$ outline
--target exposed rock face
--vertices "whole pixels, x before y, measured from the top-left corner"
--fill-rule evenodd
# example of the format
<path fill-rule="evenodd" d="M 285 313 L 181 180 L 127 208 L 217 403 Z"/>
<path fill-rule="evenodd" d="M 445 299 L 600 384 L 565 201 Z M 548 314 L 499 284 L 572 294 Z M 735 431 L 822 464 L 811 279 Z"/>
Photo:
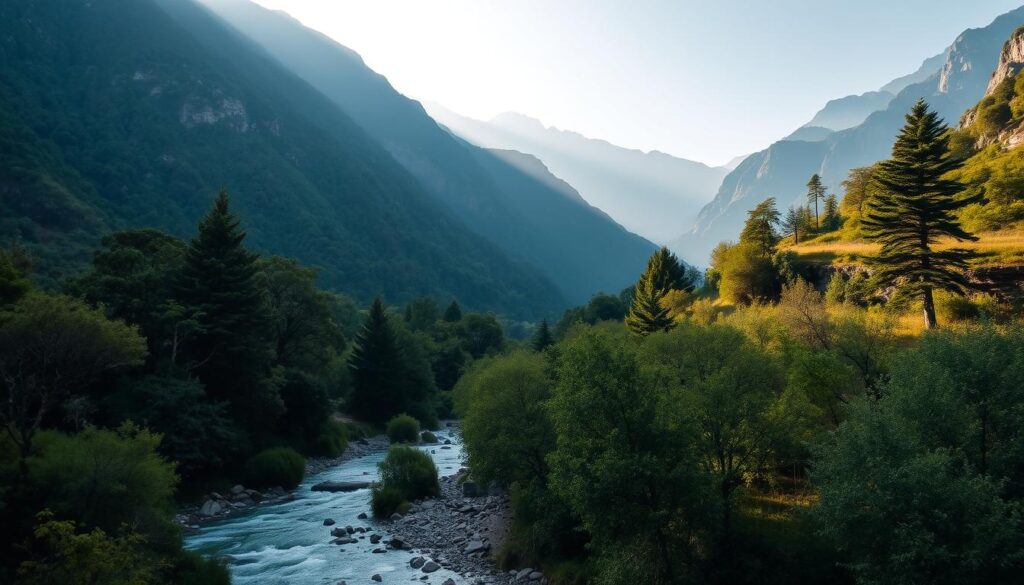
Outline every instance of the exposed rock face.
<path fill-rule="evenodd" d="M 1009 40 L 1006 42 L 1002 50 L 996 70 L 992 74 L 986 91 L 986 95 L 991 94 L 1000 83 L 1006 79 L 1016 76 L 1024 66 L 1024 27 L 1016 30 Z"/>

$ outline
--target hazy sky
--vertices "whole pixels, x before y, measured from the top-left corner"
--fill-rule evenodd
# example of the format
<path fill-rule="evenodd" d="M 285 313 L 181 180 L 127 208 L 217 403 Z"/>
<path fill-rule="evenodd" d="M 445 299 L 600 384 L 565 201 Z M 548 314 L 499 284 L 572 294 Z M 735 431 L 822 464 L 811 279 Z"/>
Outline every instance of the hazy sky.
<path fill-rule="evenodd" d="M 1022 4 L 1022 0 L 354 0 L 256 0 L 267 7 L 282 9 L 361 54 L 370 67 L 385 75 L 397 89 L 416 99 L 435 101 L 461 114 L 486 119 L 506 110 L 524 113 L 549 124 L 628 147 L 660 151 L 715 164 L 762 148 L 809 120 L 828 99 L 876 89 L 895 77 L 914 71 L 922 60 L 941 51 L 965 28 L 987 25 L 995 16 Z"/>

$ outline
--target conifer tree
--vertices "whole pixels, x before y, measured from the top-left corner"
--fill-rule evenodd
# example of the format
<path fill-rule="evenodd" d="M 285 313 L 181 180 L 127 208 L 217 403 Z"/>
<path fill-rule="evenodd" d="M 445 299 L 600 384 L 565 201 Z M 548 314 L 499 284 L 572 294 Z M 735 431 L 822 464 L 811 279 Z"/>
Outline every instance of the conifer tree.
<path fill-rule="evenodd" d="M 949 153 L 947 127 L 923 100 L 919 100 L 906 117 L 906 123 L 894 143 L 891 159 L 881 162 L 873 177 L 876 188 L 869 201 L 868 211 L 862 222 L 865 236 L 881 244 L 881 250 L 872 263 L 877 267 L 876 278 L 881 286 L 902 285 L 905 291 L 922 299 L 926 328 L 935 328 L 936 321 L 933 291 L 939 289 L 963 295 L 968 284 L 964 271 L 972 253 L 967 250 L 934 250 L 933 246 L 940 238 L 951 237 L 961 241 L 973 241 L 978 239 L 964 230 L 955 216 L 957 210 L 982 200 L 982 195 L 958 198 L 965 188 L 961 183 L 943 178 L 947 173 L 961 167 L 963 162 Z"/>
<path fill-rule="evenodd" d="M 443 318 L 445 322 L 453 323 L 461 321 L 462 317 L 462 311 L 457 301 L 453 300 L 444 313 Z"/>
<path fill-rule="evenodd" d="M 803 217 L 801 212 L 795 207 L 790 207 L 787 212 L 785 217 L 781 224 L 781 226 L 785 234 L 794 236 L 794 244 L 800 244 L 800 235 L 803 231 Z"/>
<path fill-rule="evenodd" d="M 825 200 L 826 187 L 822 184 L 820 176 L 814 173 L 807 184 L 807 199 L 809 207 L 813 206 L 815 225 L 816 228 L 820 228 L 820 222 L 818 202 Z"/>
<path fill-rule="evenodd" d="M 401 393 L 403 385 L 402 377 L 403 373 L 402 360 L 398 338 L 390 322 L 381 298 L 377 298 L 373 302 L 361 328 L 356 337 L 348 364 L 352 377 L 352 394 L 348 408 L 349 412 L 361 421 L 382 422 L 399 413 L 403 400 Z"/>
<path fill-rule="evenodd" d="M 826 197 L 824 207 L 825 219 L 825 223 L 827 230 L 834 230 L 838 229 L 840 221 L 839 208 L 839 203 L 835 194 L 830 194 Z"/>
<path fill-rule="evenodd" d="M 634 287 L 632 302 L 629 313 L 625 319 L 627 327 L 635 334 L 643 336 L 654 332 L 671 328 L 673 322 L 666 307 L 662 306 L 662 300 L 670 290 L 692 291 L 695 285 L 691 274 L 683 268 L 677 257 L 664 246 L 650 257 L 645 271 Z"/>
<path fill-rule="evenodd" d="M 740 242 L 753 245 L 766 256 L 771 255 L 774 251 L 779 239 L 776 228 L 780 221 L 780 215 L 776 207 L 775 197 L 770 197 L 760 203 L 748 212 L 748 218 L 740 235 Z"/>
<path fill-rule="evenodd" d="M 243 244 L 246 235 L 237 216 L 231 211 L 228 193 L 221 189 L 213 206 L 200 223 L 198 234 L 189 244 L 176 289 L 176 301 L 197 317 L 197 329 L 187 349 L 188 367 L 203 382 L 212 398 L 228 401 L 250 429 L 254 430 L 280 412 L 281 404 L 276 387 L 271 384 L 268 376 L 273 357 L 265 297 L 257 282 L 257 255 L 246 250 Z"/>
<path fill-rule="evenodd" d="M 554 344 L 554 340 L 547 320 L 545 318 L 541 323 L 536 334 L 535 335 L 532 343 L 534 350 L 540 352 Z"/>

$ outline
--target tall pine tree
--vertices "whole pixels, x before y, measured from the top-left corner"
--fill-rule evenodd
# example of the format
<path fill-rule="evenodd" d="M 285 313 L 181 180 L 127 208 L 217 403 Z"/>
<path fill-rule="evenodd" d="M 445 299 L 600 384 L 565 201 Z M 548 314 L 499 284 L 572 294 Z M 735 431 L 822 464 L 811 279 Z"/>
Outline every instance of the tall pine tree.
<path fill-rule="evenodd" d="M 446 309 L 443 316 L 443 320 L 450 323 L 459 322 L 462 318 L 462 311 L 457 301 L 453 300 L 449 306 Z"/>
<path fill-rule="evenodd" d="M 790 207 L 785 216 L 781 224 L 784 234 L 793 236 L 795 245 L 800 243 L 800 236 L 804 229 L 804 218 L 801 210 L 795 207 Z"/>
<path fill-rule="evenodd" d="M 547 320 L 543 319 L 533 339 L 532 343 L 534 350 L 539 352 L 543 351 L 555 343 Z"/>
<path fill-rule="evenodd" d="M 383 422 L 402 412 L 403 366 L 399 342 L 381 299 L 376 298 L 355 340 L 348 364 L 352 377 L 352 394 L 348 407 L 349 412 L 358 419 L 373 422 Z"/>
<path fill-rule="evenodd" d="M 281 412 L 281 403 L 276 386 L 269 377 L 273 356 L 265 295 L 256 281 L 258 256 L 245 249 L 243 243 L 246 236 L 238 218 L 231 210 L 228 192 L 221 190 L 213 206 L 200 223 L 198 234 L 189 244 L 176 289 L 176 301 L 197 317 L 197 330 L 185 350 L 189 363 L 187 367 L 201 380 L 212 397 L 230 402 L 235 416 L 251 431 L 256 433 Z"/>
<path fill-rule="evenodd" d="M 774 252 L 779 239 L 776 228 L 780 221 L 780 215 L 777 209 L 774 197 L 769 197 L 760 203 L 748 212 L 748 218 L 740 235 L 740 242 L 751 244 L 764 255 L 769 256 Z"/>
<path fill-rule="evenodd" d="M 669 251 L 666 247 L 662 247 L 650 257 L 646 269 L 635 286 L 630 310 L 625 320 L 627 326 L 634 334 L 644 336 L 654 332 L 667 330 L 672 327 L 673 322 L 666 307 L 662 306 L 662 300 L 669 291 L 676 290 L 691 292 L 695 285 L 694 280 L 689 271 L 685 270 L 676 256 Z"/>
<path fill-rule="evenodd" d="M 965 188 L 961 183 L 943 178 L 947 173 L 961 167 L 963 163 L 949 153 L 947 126 L 920 99 L 906 117 L 906 123 L 894 143 L 891 159 L 881 162 L 872 178 L 877 188 L 869 200 L 868 210 L 862 224 L 865 236 L 881 244 L 880 254 L 871 262 L 877 267 L 876 278 L 881 286 L 902 286 L 906 292 L 921 297 L 926 328 L 937 327 L 933 291 L 938 289 L 963 295 L 968 284 L 964 271 L 973 252 L 956 249 L 937 251 L 932 248 L 940 238 L 951 237 L 961 241 L 973 241 L 978 239 L 963 229 L 954 214 L 957 210 L 982 200 L 982 195 L 958 198 Z"/>
<path fill-rule="evenodd" d="M 822 184 L 820 176 L 814 173 L 807 184 L 808 189 L 807 194 L 808 207 L 813 207 L 815 223 L 815 228 L 820 228 L 820 223 L 818 201 L 824 201 L 827 188 Z"/>

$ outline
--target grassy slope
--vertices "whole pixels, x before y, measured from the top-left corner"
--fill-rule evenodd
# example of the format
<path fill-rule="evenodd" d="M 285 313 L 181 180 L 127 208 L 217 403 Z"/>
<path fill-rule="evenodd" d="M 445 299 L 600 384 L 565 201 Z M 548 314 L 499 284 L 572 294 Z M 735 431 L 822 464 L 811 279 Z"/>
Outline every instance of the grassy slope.
<path fill-rule="evenodd" d="M 1024 226 L 990 232 L 977 233 L 980 239 L 976 242 L 960 242 L 950 239 L 941 241 L 936 249 L 963 248 L 978 252 L 978 257 L 972 262 L 972 266 L 1024 265 Z M 782 250 L 794 252 L 803 259 L 810 262 L 843 265 L 859 264 L 866 257 L 875 255 L 879 245 L 859 239 L 849 240 L 837 239 L 830 233 L 797 245 L 783 245 Z"/>

